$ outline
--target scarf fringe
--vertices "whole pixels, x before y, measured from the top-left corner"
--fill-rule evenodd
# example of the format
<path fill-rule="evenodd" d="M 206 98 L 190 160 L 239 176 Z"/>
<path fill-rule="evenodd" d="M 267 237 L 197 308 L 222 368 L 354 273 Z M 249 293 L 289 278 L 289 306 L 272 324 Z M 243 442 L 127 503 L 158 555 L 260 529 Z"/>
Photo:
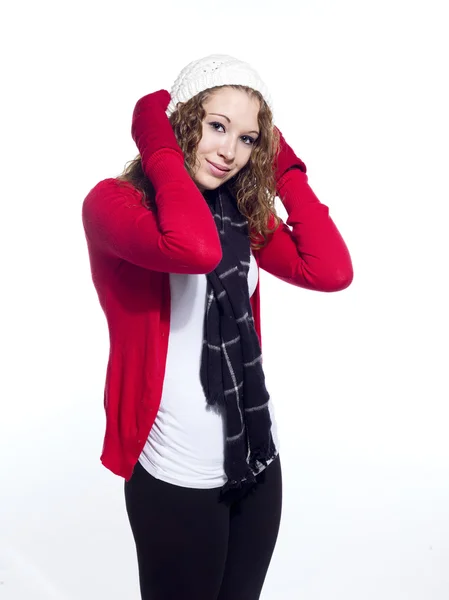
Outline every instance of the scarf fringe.
<path fill-rule="evenodd" d="M 271 444 L 270 447 L 259 448 L 252 451 L 249 458 L 248 463 L 252 471 L 258 471 L 258 463 L 266 467 L 269 461 L 273 460 L 277 455 L 277 451 L 273 444 Z"/>
<path fill-rule="evenodd" d="M 216 391 L 210 393 L 207 397 L 207 403 L 212 406 L 219 405 L 217 406 L 224 407 L 226 403 L 226 399 L 224 393 L 221 391 L 216 390 Z"/>
<path fill-rule="evenodd" d="M 233 492 L 240 491 L 248 490 L 253 487 L 256 483 L 256 479 L 254 473 L 250 470 L 249 470 L 246 477 L 238 480 L 228 480 L 221 489 L 220 496 L 222 498 Z"/>
<path fill-rule="evenodd" d="M 227 498 L 234 492 L 243 492 L 245 493 L 255 486 L 257 482 L 255 472 L 259 472 L 261 464 L 266 468 L 269 462 L 275 459 L 278 454 L 273 444 L 271 448 L 259 449 L 250 455 L 248 462 L 249 470 L 245 476 L 238 480 L 228 480 L 221 489 L 220 496 L 222 500 L 224 496 Z"/>

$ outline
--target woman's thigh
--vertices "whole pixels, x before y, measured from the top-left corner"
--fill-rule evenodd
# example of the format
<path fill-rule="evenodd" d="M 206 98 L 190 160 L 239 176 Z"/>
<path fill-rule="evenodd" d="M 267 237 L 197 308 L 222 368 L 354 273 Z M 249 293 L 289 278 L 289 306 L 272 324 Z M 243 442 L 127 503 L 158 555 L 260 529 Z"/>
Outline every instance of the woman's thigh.
<path fill-rule="evenodd" d="M 169 484 L 152 477 L 138 462 L 132 477 L 125 485 L 126 506 L 136 546 L 142 600 L 166 600 L 176 598 L 191 598 L 197 600 L 212 600 L 217 598 L 223 576 L 227 553 L 229 529 L 229 507 L 218 502 L 219 489 L 208 490 L 185 488 Z"/>
<path fill-rule="evenodd" d="M 239 501 L 235 502 L 231 507 L 227 562 L 218 600 L 257 600 L 260 595 L 276 542 L 280 524 L 282 505 L 282 473 L 279 455 L 261 474 L 257 476 L 258 482 L 257 486 Z"/>

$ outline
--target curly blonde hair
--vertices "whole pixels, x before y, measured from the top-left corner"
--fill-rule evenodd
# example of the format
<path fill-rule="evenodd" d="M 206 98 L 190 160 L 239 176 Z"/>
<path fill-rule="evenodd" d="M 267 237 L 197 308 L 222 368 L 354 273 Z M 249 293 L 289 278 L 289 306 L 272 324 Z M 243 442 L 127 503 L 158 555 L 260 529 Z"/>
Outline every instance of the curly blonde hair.
<path fill-rule="evenodd" d="M 176 138 L 184 154 L 186 170 L 193 177 L 197 163 L 196 151 L 202 136 L 202 123 L 206 113 L 203 105 L 206 100 L 221 87 L 228 87 L 246 92 L 252 97 L 256 97 L 260 104 L 258 119 L 260 134 L 254 145 L 248 162 L 234 178 L 228 182 L 232 191 L 236 198 L 239 210 L 248 220 L 251 246 L 254 251 L 265 247 L 269 237 L 279 226 L 280 220 L 276 213 L 275 206 L 276 188 L 274 170 L 274 164 L 279 148 L 279 134 L 273 124 L 272 112 L 261 94 L 249 87 L 238 85 L 228 85 L 208 89 L 201 92 L 186 102 L 178 104 L 170 119 Z M 149 209 L 156 211 L 153 186 L 143 171 L 140 154 L 127 164 L 117 180 L 129 182 L 142 193 L 142 204 Z"/>

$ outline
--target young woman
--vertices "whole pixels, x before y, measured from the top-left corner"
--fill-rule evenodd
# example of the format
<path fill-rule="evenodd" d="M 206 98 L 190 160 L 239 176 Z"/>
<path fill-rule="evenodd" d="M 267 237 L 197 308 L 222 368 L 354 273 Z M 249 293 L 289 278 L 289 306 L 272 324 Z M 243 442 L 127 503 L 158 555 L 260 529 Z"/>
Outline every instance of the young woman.
<path fill-rule="evenodd" d="M 126 506 L 136 545 L 142 600 L 256 600 L 260 594 L 278 534 L 281 513 L 282 487 L 279 448 L 270 396 L 266 388 L 262 365 L 258 268 L 262 269 L 295 286 L 329 292 L 345 289 L 352 281 L 351 259 L 345 244 L 332 220 L 309 186 L 305 166 L 273 124 L 269 92 L 258 74 L 247 64 L 228 56 L 213 55 L 189 64 L 175 82 L 170 96 L 164 89 L 139 99 L 133 112 L 132 135 L 140 153 L 119 178 L 103 180 L 92 189 L 84 201 L 82 213 L 94 285 L 109 325 L 110 351 L 105 388 L 106 432 L 101 460 L 108 469 L 125 479 Z M 286 225 L 277 217 L 273 204 L 277 194 L 289 213 Z"/>

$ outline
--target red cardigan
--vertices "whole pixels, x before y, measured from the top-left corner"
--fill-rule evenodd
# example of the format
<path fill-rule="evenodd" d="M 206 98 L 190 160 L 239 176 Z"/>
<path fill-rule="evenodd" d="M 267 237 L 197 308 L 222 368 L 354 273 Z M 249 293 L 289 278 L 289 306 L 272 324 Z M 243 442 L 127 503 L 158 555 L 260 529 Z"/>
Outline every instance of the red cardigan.
<path fill-rule="evenodd" d="M 216 226 L 208 205 L 185 169 L 181 155 L 171 150 L 164 149 L 157 152 L 146 167 L 156 193 L 157 215 L 141 205 L 139 192 L 129 184 L 112 179 L 101 181 L 89 193 L 83 202 L 82 217 L 87 243 L 93 282 L 109 327 L 110 347 L 104 392 L 106 427 L 101 461 L 112 472 L 129 480 L 157 414 L 162 394 L 170 325 L 170 296 L 169 273 L 204 274 L 213 270 L 221 260 L 221 246 Z M 327 207 L 319 201 L 308 184 L 307 175 L 297 168 L 287 172 L 280 181 L 278 192 L 288 214 L 287 224 L 282 222 L 264 249 L 253 252 L 258 266 L 287 283 L 313 290 L 328 292 L 342 290 L 351 283 L 353 275 L 351 260 L 346 245 L 329 215 Z M 259 281 L 251 301 L 256 330 L 261 342 Z"/>

